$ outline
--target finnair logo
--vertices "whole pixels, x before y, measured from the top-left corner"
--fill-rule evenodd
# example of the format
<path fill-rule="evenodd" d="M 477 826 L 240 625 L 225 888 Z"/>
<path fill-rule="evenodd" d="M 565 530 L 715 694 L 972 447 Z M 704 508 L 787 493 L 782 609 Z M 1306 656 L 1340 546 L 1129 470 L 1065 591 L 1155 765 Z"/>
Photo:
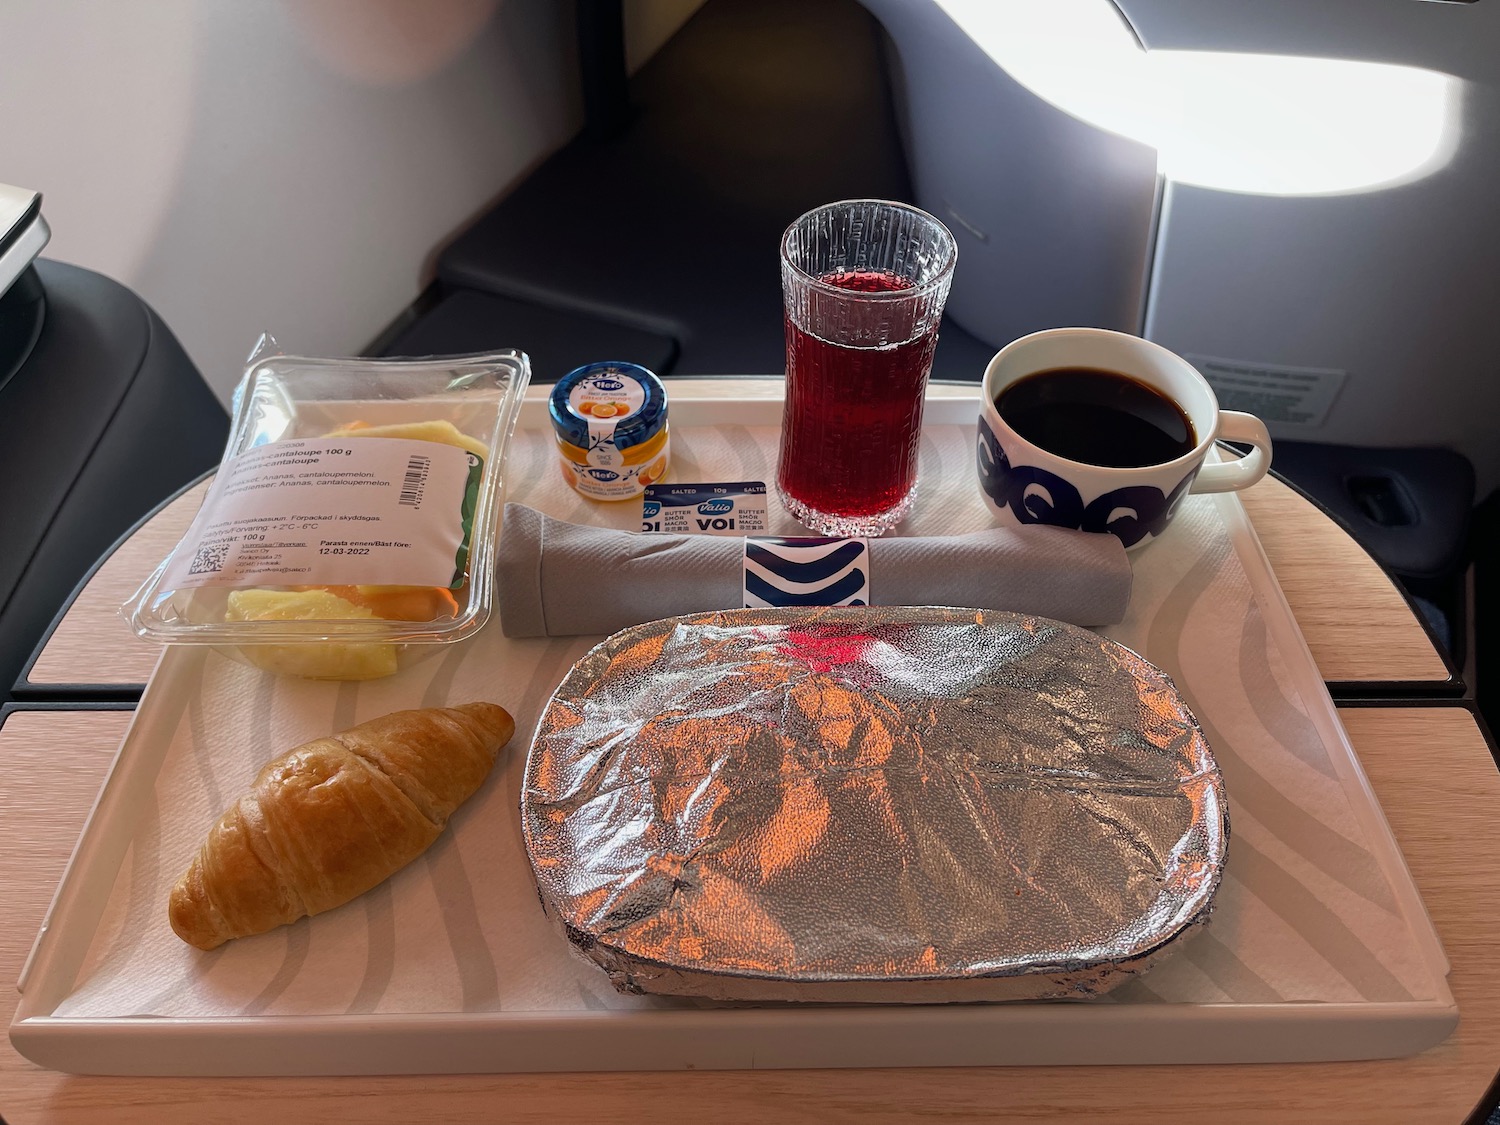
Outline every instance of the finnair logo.
<path fill-rule="evenodd" d="M 745 539 L 743 591 L 745 608 L 852 605 L 869 605 L 869 548 L 867 540 L 812 537 L 749 537 Z"/>

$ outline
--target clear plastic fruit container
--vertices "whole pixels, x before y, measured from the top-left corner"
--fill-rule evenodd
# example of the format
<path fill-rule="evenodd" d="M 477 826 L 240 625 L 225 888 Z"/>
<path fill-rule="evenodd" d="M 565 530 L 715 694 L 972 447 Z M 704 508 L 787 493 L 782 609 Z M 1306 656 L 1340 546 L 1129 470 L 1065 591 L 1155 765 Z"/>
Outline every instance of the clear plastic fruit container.
<path fill-rule="evenodd" d="M 263 340 L 236 391 L 231 435 L 213 484 L 187 534 L 121 610 L 138 636 L 163 643 L 212 645 L 266 671 L 318 679 L 380 679 L 473 634 L 489 619 L 494 602 L 494 561 L 506 451 L 529 379 L 529 361 L 520 351 L 415 359 L 333 359 L 270 355 Z"/>

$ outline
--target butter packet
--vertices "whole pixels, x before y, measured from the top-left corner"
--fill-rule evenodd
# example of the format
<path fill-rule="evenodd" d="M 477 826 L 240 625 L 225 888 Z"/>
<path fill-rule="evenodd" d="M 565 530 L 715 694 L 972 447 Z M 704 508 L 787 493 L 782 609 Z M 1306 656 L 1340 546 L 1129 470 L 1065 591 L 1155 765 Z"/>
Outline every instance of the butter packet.
<path fill-rule="evenodd" d="M 767 528 L 768 510 L 765 482 L 752 482 L 651 484 L 646 487 L 642 499 L 642 532 L 674 534 L 701 534 L 730 536 L 764 534 Z"/>

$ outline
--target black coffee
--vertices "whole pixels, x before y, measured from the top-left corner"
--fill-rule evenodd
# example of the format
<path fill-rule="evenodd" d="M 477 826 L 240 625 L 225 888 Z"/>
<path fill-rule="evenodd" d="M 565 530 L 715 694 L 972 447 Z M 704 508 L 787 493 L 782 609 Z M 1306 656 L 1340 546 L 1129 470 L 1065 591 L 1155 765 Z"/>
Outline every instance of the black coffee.
<path fill-rule="evenodd" d="M 1164 394 L 1127 375 L 1107 370 L 1069 367 L 1043 371 L 1024 377 L 1003 390 L 994 403 L 1002 419 L 1019 435 L 1048 452 L 1075 461 L 1108 467 L 1135 467 L 1166 463 L 1191 451 L 1198 442 L 1191 422 L 1181 408 Z"/>

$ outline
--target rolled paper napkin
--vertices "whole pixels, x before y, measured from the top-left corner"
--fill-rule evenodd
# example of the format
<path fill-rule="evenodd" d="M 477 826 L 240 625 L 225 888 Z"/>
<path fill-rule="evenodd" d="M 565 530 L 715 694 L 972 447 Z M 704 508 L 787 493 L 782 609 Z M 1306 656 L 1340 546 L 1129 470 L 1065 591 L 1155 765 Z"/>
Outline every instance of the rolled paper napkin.
<path fill-rule="evenodd" d="M 738 537 L 636 533 L 579 525 L 551 518 L 523 504 L 506 504 L 498 560 L 498 601 L 503 632 L 510 637 L 610 634 L 630 626 L 670 616 L 743 607 L 745 539 Z M 1092 627 L 1117 623 L 1125 616 L 1133 574 L 1118 537 L 1033 524 L 1021 528 L 991 528 L 958 536 L 877 538 L 869 541 L 869 603 L 892 606 L 930 605 L 1015 611 Z"/>

